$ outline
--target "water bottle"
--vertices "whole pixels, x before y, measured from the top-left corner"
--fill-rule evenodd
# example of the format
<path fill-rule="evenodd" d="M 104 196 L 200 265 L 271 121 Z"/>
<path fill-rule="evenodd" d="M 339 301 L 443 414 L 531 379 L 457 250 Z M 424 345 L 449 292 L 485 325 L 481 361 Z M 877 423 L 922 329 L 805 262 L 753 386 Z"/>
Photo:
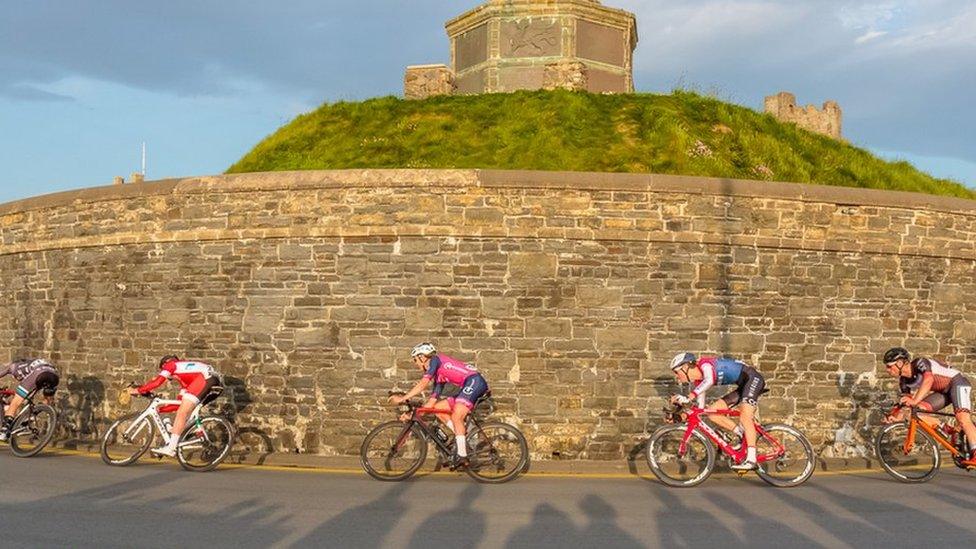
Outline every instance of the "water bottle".
<path fill-rule="evenodd" d="M 168 417 L 163 417 L 162 422 L 164 426 L 166 431 L 165 436 L 169 437 L 172 432 L 172 422 L 170 418 Z"/>
<path fill-rule="evenodd" d="M 446 443 L 449 439 L 448 435 L 444 431 L 444 429 L 441 424 L 437 423 L 435 430 L 435 435 L 442 443 Z"/>

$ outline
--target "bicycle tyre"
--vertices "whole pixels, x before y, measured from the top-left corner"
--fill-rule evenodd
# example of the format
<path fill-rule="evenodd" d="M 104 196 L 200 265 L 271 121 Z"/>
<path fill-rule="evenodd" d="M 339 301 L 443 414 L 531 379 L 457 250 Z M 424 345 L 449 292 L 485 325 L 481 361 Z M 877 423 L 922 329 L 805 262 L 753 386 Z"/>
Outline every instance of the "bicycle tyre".
<path fill-rule="evenodd" d="M 220 416 L 208 416 L 200 418 L 198 426 L 195 422 L 186 427 L 180 437 L 176 454 L 177 460 L 185 470 L 193 472 L 208 472 L 213 470 L 223 462 L 230 453 L 235 439 L 235 429 L 233 424 L 225 418 Z M 217 424 L 222 432 L 217 435 L 225 438 L 215 444 L 210 440 L 211 436 L 208 432 L 209 426 L 216 426 Z M 198 450 L 196 443 L 201 445 L 199 449 L 202 458 L 202 463 L 198 465 L 191 462 L 192 451 Z M 198 433 L 203 433 L 206 440 L 200 440 Z"/>
<path fill-rule="evenodd" d="M 501 484 L 512 480 L 526 470 L 529 458 L 527 442 L 523 434 L 518 428 L 506 423 L 494 421 L 484 423 L 468 432 L 466 439 L 468 448 L 470 465 L 466 470 L 467 474 L 479 482 L 490 484 Z M 492 465 L 496 463 L 504 464 L 497 452 L 500 445 L 493 442 L 499 440 L 501 435 L 488 435 L 493 444 L 488 448 L 479 449 L 484 443 L 478 440 L 478 436 L 493 429 L 504 431 L 510 436 L 518 455 L 512 462 L 511 470 L 507 466 L 503 473 L 497 476 L 486 475 L 485 465 Z M 482 456 L 485 452 L 488 456 Z"/>
<path fill-rule="evenodd" d="M 407 425 L 400 421 L 394 420 L 379 425 L 368 433 L 361 446 L 360 452 L 361 464 L 366 472 L 375 479 L 383 481 L 400 481 L 409 478 L 420 468 L 426 459 L 428 450 L 428 443 L 424 431 L 415 424 Z M 409 436 L 417 441 L 416 455 L 407 459 L 408 466 L 400 473 L 391 473 L 376 467 L 370 460 L 372 453 L 376 452 L 382 459 L 383 463 L 389 464 L 396 456 L 391 455 L 396 442 L 409 431 Z M 381 446 L 372 447 L 375 440 Z M 406 444 L 401 444 L 400 449 L 406 448 Z"/>
<path fill-rule="evenodd" d="M 146 417 L 141 423 L 146 426 L 136 430 L 137 435 L 144 432 L 148 434 L 141 443 L 135 443 L 135 451 L 120 459 L 115 459 L 109 455 L 110 453 L 109 447 L 113 436 L 120 430 L 123 432 L 129 429 L 121 427 L 127 425 L 135 419 L 139 417 L 140 413 L 134 413 L 123 416 L 111 424 L 101 439 L 100 450 L 101 457 L 104 463 L 111 466 L 126 466 L 135 462 L 143 456 L 149 449 L 153 441 L 156 437 L 156 430 L 152 422 Z M 148 432 L 143 430 L 148 428 Z"/>
<path fill-rule="evenodd" d="M 686 488 L 697 486 L 706 480 L 714 471 L 716 460 L 716 450 L 713 444 L 706 437 L 696 430 L 689 439 L 689 445 L 692 440 L 696 440 L 703 445 L 703 449 L 705 453 L 705 465 L 698 474 L 688 480 L 682 480 L 669 474 L 665 469 L 664 464 L 656 454 L 656 450 L 663 449 L 666 442 L 669 446 L 676 442 L 672 435 L 677 435 L 678 443 L 683 438 L 688 424 L 664 425 L 655 431 L 646 443 L 645 456 L 652 473 L 664 484 L 671 487 Z M 669 448 L 664 450 L 665 454 L 674 457 L 680 457 Z"/>
<path fill-rule="evenodd" d="M 920 456 L 927 460 L 931 455 L 931 465 L 903 465 L 895 461 L 896 456 L 889 453 L 889 446 L 894 444 L 897 452 L 899 446 L 903 447 L 904 441 L 907 436 L 908 422 L 900 422 L 888 425 L 881 429 L 875 440 L 875 452 L 883 469 L 891 476 L 900 482 L 909 483 L 922 483 L 931 480 L 938 471 L 941 464 L 941 455 L 938 446 L 929 434 L 920 429 L 916 429 L 915 447 L 921 448 Z M 914 476 L 908 473 L 913 470 L 917 470 L 919 474 Z"/>
<path fill-rule="evenodd" d="M 33 405 L 31 413 L 22 415 L 12 427 L 12 435 L 9 442 L 12 453 L 18 457 L 32 457 L 41 452 L 51 441 L 57 428 L 58 419 L 56 411 L 50 406 L 45 404 Z M 25 428 L 29 429 L 36 445 L 29 448 L 20 445 L 21 435 L 17 431 Z M 38 417 L 47 416 L 44 432 L 38 433 L 32 427 L 38 423 Z"/>
<path fill-rule="evenodd" d="M 798 486 L 804 483 L 813 475 L 816 466 L 813 447 L 803 433 L 793 427 L 783 424 L 771 424 L 762 426 L 768 434 L 780 433 L 779 442 L 787 447 L 786 437 L 792 436 L 798 444 L 799 448 L 795 448 L 792 444 L 787 450 L 799 450 L 803 451 L 803 456 L 789 456 L 794 459 L 798 458 L 803 460 L 796 463 L 804 465 L 799 473 L 793 478 L 781 478 L 772 473 L 774 464 L 783 464 L 788 456 L 783 456 L 772 462 L 761 463 L 756 471 L 757 475 L 764 481 L 773 486 L 785 488 Z M 757 444 L 763 440 L 761 436 Z"/>

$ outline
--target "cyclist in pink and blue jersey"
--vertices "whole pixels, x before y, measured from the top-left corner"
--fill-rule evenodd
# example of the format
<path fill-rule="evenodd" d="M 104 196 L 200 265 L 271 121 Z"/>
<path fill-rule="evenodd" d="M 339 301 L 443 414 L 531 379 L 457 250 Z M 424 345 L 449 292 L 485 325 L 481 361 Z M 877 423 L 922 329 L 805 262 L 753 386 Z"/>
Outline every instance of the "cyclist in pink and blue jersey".
<path fill-rule="evenodd" d="M 399 404 L 420 394 L 433 382 L 433 387 L 429 398 L 424 407 L 441 409 L 445 412 L 437 416 L 455 433 L 456 453 L 453 464 L 455 468 L 468 466 L 465 421 L 468 414 L 480 398 L 488 392 L 488 383 L 473 365 L 444 354 L 438 354 L 434 345 L 425 342 L 414 347 L 411 354 L 414 363 L 420 370 L 425 372 L 423 377 L 406 395 L 390 397 L 390 401 Z M 440 400 L 443 388 L 448 383 L 461 387 L 457 397 Z"/>

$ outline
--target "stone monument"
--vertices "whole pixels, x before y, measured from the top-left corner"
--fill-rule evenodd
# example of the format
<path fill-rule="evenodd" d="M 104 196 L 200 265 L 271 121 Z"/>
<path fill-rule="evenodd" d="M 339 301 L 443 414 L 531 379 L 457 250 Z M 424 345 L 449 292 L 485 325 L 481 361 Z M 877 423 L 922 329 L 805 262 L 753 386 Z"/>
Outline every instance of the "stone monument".
<path fill-rule="evenodd" d="M 606 7 L 596 0 L 492 0 L 448 22 L 446 28 L 451 44 L 451 65 L 425 65 L 408 67 L 405 78 L 405 97 L 419 99 L 434 95 L 471 94 L 557 88 L 595 92 L 626 93 L 633 92 L 633 53 L 638 40 L 635 15 L 623 10 Z"/>
<path fill-rule="evenodd" d="M 822 109 L 818 109 L 812 105 L 801 107 L 797 106 L 795 94 L 787 92 L 782 92 L 766 97 L 764 102 L 765 112 L 771 114 L 780 121 L 794 123 L 805 129 L 831 137 L 839 140 L 843 139 L 841 134 L 842 112 L 837 102 L 832 100 L 824 101 Z"/>

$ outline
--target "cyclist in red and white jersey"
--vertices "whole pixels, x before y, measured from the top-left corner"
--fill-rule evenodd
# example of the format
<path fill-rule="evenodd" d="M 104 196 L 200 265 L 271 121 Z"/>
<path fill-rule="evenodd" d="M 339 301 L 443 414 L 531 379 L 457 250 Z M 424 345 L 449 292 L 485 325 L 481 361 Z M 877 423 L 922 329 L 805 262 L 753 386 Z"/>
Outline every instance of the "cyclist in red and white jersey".
<path fill-rule="evenodd" d="M 969 443 L 970 453 L 969 459 L 964 463 L 976 465 L 976 427 L 973 423 L 971 415 L 971 383 L 962 373 L 943 362 L 932 358 L 918 357 L 912 360 L 908 351 L 903 348 L 895 347 L 886 352 L 883 358 L 887 373 L 899 378 L 899 388 L 902 395 L 900 403 L 883 421 L 887 422 L 900 421 L 905 418 L 906 412 L 901 406 L 915 406 L 926 411 L 938 411 L 950 404 L 953 404 L 954 414 Z"/>
<path fill-rule="evenodd" d="M 180 397 L 181 403 L 177 409 L 168 444 L 152 450 L 153 453 L 171 457 L 175 456 L 177 444 L 185 426 L 187 419 L 193 410 L 208 393 L 215 387 L 221 384 L 218 373 L 211 365 L 198 361 L 188 361 L 180 360 L 178 356 L 168 355 L 161 359 L 159 365 L 160 371 L 154 379 L 137 388 L 129 389 L 131 395 L 146 394 L 161 386 L 171 379 L 176 381 L 181 385 Z M 163 413 L 168 413 L 175 410 L 165 407 L 158 410 Z"/>
<path fill-rule="evenodd" d="M 424 407 L 442 409 L 446 413 L 437 415 L 455 434 L 456 445 L 455 468 L 468 466 L 468 462 L 465 438 L 466 434 L 465 421 L 467 415 L 481 397 L 488 392 L 488 383 L 473 365 L 444 354 L 438 354 L 434 346 L 425 342 L 414 347 L 411 353 L 415 366 L 425 373 L 422 379 L 409 391 L 404 395 L 391 397 L 389 401 L 399 404 L 422 393 L 430 383 L 435 383 L 430 396 Z M 461 388 L 457 397 L 439 400 L 444 387 L 448 382 Z"/>

